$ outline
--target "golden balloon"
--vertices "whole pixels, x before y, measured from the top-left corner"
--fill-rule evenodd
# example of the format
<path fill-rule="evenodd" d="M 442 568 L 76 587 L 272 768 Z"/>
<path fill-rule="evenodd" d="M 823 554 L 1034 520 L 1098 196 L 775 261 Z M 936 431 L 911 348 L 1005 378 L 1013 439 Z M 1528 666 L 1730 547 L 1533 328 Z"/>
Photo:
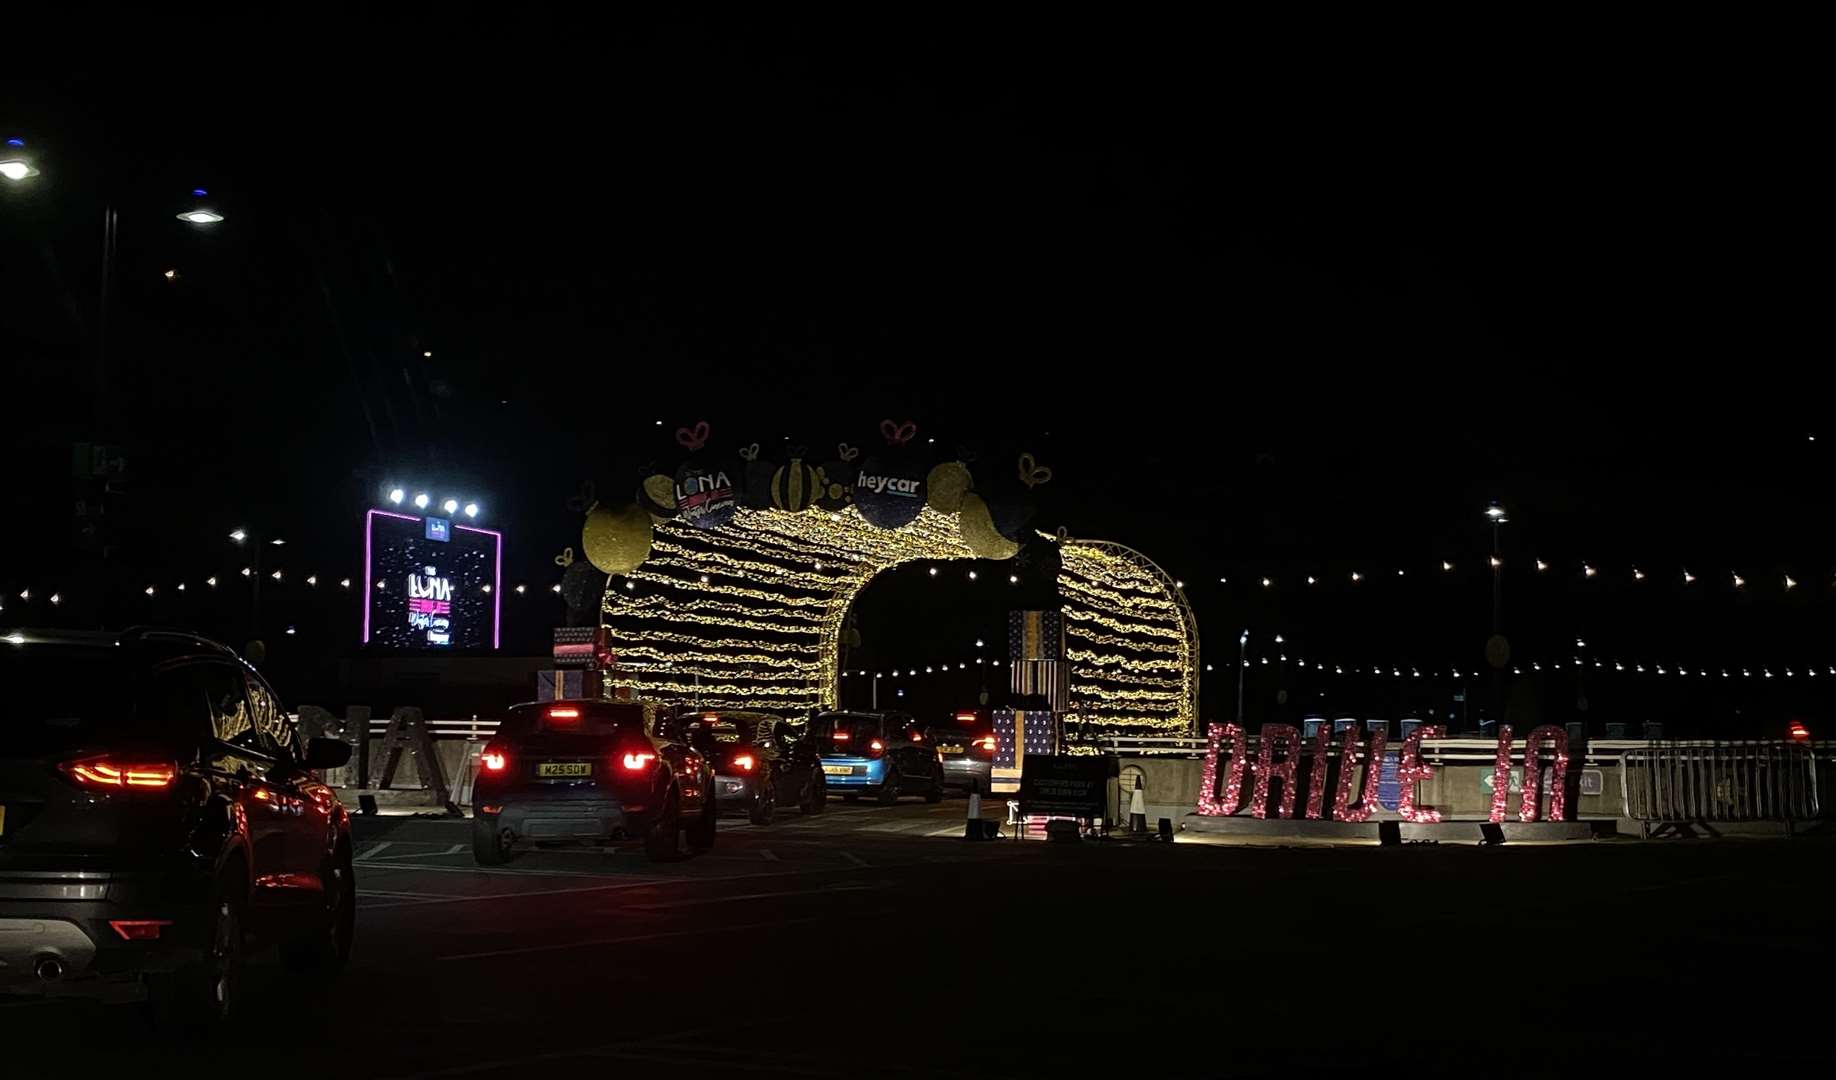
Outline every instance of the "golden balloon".
<path fill-rule="evenodd" d="M 674 478 L 665 474 L 653 474 L 645 479 L 638 489 L 637 498 L 639 505 L 648 511 L 653 520 L 659 523 L 674 517 L 677 512 Z"/>
<path fill-rule="evenodd" d="M 954 513 L 960 509 L 963 499 L 973 485 L 973 479 L 967 467 L 962 462 L 952 461 L 938 464 L 930 470 L 926 481 L 928 506 L 941 513 Z"/>
<path fill-rule="evenodd" d="M 1004 537 L 995 529 L 989 510 L 981 497 L 973 493 L 963 495 L 958 516 L 958 525 L 963 543 L 981 558 L 1000 560 L 1011 558 L 1019 552 L 1020 545 Z"/>
<path fill-rule="evenodd" d="M 628 574 L 644 562 L 651 550 L 653 534 L 651 515 L 634 503 L 614 510 L 598 503 L 588 512 L 582 534 L 582 547 L 588 560 L 602 572 L 612 575 Z"/>

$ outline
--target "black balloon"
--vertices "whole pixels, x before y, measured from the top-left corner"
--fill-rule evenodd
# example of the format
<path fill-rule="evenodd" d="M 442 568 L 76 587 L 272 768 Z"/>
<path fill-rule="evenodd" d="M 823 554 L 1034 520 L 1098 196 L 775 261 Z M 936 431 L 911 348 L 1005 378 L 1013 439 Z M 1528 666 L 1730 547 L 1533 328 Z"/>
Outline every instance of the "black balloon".
<path fill-rule="evenodd" d="M 867 460 L 854 477 L 854 500 L 863 518 L 876 527 L 890 529 L 902 527 L 916 519 L 926 502 L 927 465 L 913 456 L 902 454 L 877 455 Z"/>
<path fill-rule="evenodd" d="M 561 594 L 571 613 L 587 611 L 595 607 L 603 596 L 606 576 L 585 559 L 576 559 L 565 570 L 561 584 Z"/>
<path fill-rule="evenodd" d="M 744 489 L 742 495 L 742 504 L 751 509 L 767 509 L 773 506 L 772 483 L 777 467 L 774 463 L 755 458 L 744 464 Z"/>

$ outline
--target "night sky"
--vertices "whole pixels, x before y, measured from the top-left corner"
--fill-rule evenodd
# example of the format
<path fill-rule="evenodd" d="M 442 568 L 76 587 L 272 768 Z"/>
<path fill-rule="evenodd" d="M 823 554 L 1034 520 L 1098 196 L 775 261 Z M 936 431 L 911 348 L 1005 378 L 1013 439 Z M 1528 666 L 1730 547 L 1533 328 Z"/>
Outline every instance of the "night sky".
<path fill-rule="evenodd" d="M 298 576 L 360 577 L 361 517 L 390 481 L 479 499 L 526 600 L 505 606 L 506 647 L 539 652 L 563 614 L 553 556 L 577 541 L 581 484 L 611 498 L 683 460 L 674 430 L 707 419 L 723 453 L 757 441 L 771 458 L 877 444 L 881 419 L 915 420 L 926 450 L 1003 461 L 1022 448 L 1053 468 L 1039 524 L 1134 545 L 1188 584 L 1206 642 L 1205 713 L 1229 713 L 1237 631 L 1283 636 L 1323 660 L 1479 669 L 1490 622 L 1488 501 L 1504 501 L 1505 626 L 1519 656 L 1567 660 L 1578 637 L 1597 655 L 1711 668 L 1836 662 L 1827 616 L 1836 598 L 1820 318 L 1827 214 L 1815 212 L 1810 68 L 1781 61 L 1745 71 L 1602 27 L 1540 45 L 1513 30 L 1248 24 L 606 22 L 549 12 L 486 28 L 407 21 L 301 27 L 286 57 L 253 45 L 256 28 L 218 25 L 175 52 L 59 63 L 0 84 L 0 120 L 42 158 L 33 187 L 0 190 L 0 343 L 10 455 L 0 623 L 157 618 L 247 637 L 246 593 L 202 595 L 196 582 L 247 564 L 222 536 L 238 525 L 289 541 L 264 557 L 290 575 L 264 592 L 262 632 L 295 685 L 317 687 L 358 634 L 356 602 L 300 589 Z M 864 655 L 886 666 L 966 655 L 976 635 L 997 639 L 1009 604 L 984 578 L 908 598 L 897 578 L 863 598 Z M 1585 688 L 1600 713 L 1829 714 L 1802 678 L 1723 692 Z M 74 542 L 70 444 L 90 438 L 98 418 L 131 467 L 109 504 L 109 558 Z M 103 207 L 120 214 L 103 395 L 94 394 Z M 204 233 L 173 218 L 204 187 L 228 220 Z M 1434 694 L 1372 689 L 1369 708 L 1442 707 Z M 1539 691 L 1557 720 L 1577 688 L 1552 682 Z M 16 594 L 96 596 L 56 612 Z M 1294 708 L 1338 704 L 1295 682 Z"/>

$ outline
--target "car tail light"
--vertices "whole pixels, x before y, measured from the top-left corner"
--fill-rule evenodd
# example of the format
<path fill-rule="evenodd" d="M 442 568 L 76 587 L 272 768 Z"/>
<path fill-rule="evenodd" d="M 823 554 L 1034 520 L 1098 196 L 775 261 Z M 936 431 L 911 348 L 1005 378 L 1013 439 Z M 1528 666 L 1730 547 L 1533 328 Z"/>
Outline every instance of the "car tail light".
<path fill-rule="evenodd" d="M 976 745 L 981 748 L 992 752 L 996 747 L 996 739 L 992 736 L 984 736 L 976 741 Z"/>
<path fill-rule="evenodd" d="M 503 748 L 493 745 L 486 747 L 481 756 L 481 761 L 485 771 L 495 773 L 502 772 L 507 768 L 508 758 Z"/>
<path fill-rule="evenodd" d="M 973 723 L 976 718 L 976 714 L 972 712 L 958 712 L 954 714 L 954 719 L 960 723 Z"/>
<path fill-rule="evenodd" d="M 162 929 L 173 924 L 171 920 L 109 920 L 110 927 L 125 941 L 147 941 L 159 939 Z"/>
<path fill-rule="evenodd" d="M 753 755 L 742 753 L 734 757 L 731 762 L 734 768 L 747 772 L 753 771 L 756 765 L 756 761 Z"/>
<path fill-rule="evenodd" d="M 82 759 L 61 763 L 59 767 L 62 772 L 83 787 L 99 790 L 115 791 L 132 789 L 139 790 L 159 790 L 171 787 L 177 778 L 177 766 L 170 762 L 150 762 L 103 756 Z"/>
<path fill-rule="evenodd" d="M 910 741 L 917 743 L 924 742 L 923 733 L 915 731 L 910 734 Z"/>
<path fill-rule="evenodd" d="M 884 744 L 879 738 L 871 739 L 868 745 L 868 750 L 870 755 L 876 756 L 880 754 L 884 751 Z"/>
<path fill-rule="evenodd" d="M 1811 740 L 1811 732 L 1802 721 L 1794 720 L 1788 724 L 1788 734 L 1791 740 L 1796 741 L 1807 742 Z"/>
<path fill-rule="evenodd" d="M 566 706 L 562 707 L 552 707 L 548 709 L 546 714 L 551 726 L 558 728 L 578 728 L 580 723 L 581 713 L 579 707 Z"/>
<path fill-rule="evenodd" d="M 648 768 L 656 759 L 656 754 L 648 752 L 630 752 L 623 755 L 622 762 L 624 769 L 632 771 L 638 771 Z"/>
<path fill-rule="evenodd" d="M 850 740 L 850 735 L 847 731 L 837 730 L 831 736 L 834 742 L 845 742 Z"/>

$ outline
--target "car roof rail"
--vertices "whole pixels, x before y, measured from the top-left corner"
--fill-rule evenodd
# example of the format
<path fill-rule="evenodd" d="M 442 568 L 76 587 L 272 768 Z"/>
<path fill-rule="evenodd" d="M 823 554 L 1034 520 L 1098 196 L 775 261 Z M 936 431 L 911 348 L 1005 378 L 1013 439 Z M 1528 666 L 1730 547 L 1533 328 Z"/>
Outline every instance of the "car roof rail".
<path fill-rule="evenodd" d="M 193 631 L 180 628 L 149 625 L 136 625 L 125 628 L 121 633 L 122 638 L 166 640 L 177 640 L 204 646 L 221 653 L 234 657 L 238 656 L 234 650 L 220 642 Z"/>

